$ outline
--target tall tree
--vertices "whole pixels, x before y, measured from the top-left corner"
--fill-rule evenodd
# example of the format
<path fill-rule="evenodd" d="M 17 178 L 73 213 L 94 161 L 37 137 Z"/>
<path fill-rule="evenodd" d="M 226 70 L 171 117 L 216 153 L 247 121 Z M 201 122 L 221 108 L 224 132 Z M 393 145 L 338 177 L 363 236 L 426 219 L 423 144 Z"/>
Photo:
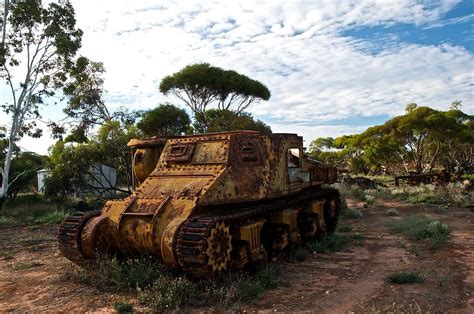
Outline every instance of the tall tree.
<path fill-rule="evenodd" d="M 268 100 L 270 97 L 270 92 L 266 86 L 260 82 L 231 70 L 224 70 L 221 68 L 212 66 L 207 63 L 201 63 L 187 66 L 181 70 L 169 76 L 166 76 L 160 83 L 159 90 L 166 95 L 171 94 L 183 101 L 193 112 L 200 123 L 207 127 L 208 123 L 205 112 L 210 104 L 216 104 L 218 109 L 230 111 L 239 114 L 253 103 L 262 100 Z"/>
<path fill-rule="evenodd" d="M 25 135 L 41 136 L 41 131 L 36 128 L 35 120 L 40 117 L 39 109 L 44 103 L 46 97 L 54 95 L 55 89 L 62 87 L 67 76 L 67 72 L 73 64 L 72 60 L 81 44 L 82 31 L 76 27 L 75 12 L 69 1 L 61 0 L 56 3 L 50 3 L 44 8 L 39 0 L 25 0 L 9 3 L 9 16 L 3 23 L 6 34 L 0 53 L 0 78 L 6 82 L 10 90 L 10 99 L 1 107 L 10 118 L 7 134 L 8 146 L 4 162 L 1 168 L 2 182 L 0 190 L 0 198 L 4 198 L 10 185 L 16 180 L 9 180 L 11 160 L 15 142 Z"/>

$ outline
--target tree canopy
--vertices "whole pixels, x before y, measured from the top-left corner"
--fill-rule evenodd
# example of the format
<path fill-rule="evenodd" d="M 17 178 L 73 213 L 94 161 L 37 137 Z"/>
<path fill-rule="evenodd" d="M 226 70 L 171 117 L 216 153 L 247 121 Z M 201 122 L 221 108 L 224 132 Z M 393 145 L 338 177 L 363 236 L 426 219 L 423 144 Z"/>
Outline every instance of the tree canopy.
<path fill-rule="evenodd" d="M 168 103 L 160 105 L 157 107 L 144 113 L 141 119 L 137 124 L 137 128 L 146 136 L 153 136 L 158 135 L 163 136 L 182 135 L 190 131 L 191 120 L 186 111 Z"/>
<path fill-rule="evenodd" d="M 263 134 L 271 134 L 272 132 L 271 128 L 261 120 L 255 120 L 251 114 L 246 112 L 236 113 L 228 110 L 212 109 L 206 110 L 206 119 L 208 123 L 207 127 L 203 125 L 199 119 L 195 119 L 193 126 L 197 133 L 212 132 L 234 131 L 237 130 L 249 130 L 258 131 Z"/>
<path fill-rule="evenodd" d="M 239 114 L 253 103 L 262 100 L 268 100 L 270 97 L 270 92 L 266 86 L 260 82 L 238 73 L 232 70 L 225 70 L 221 68 L 213 66 L 207 63 L 200 63 L 187 66 L 181 70 L 171 75 L 164 77 L 160 84 L 159 90 L 166 95 L 171 94 L 183 101 L 186 105 L 190 107 L 198 120 L 205 125 L 207 125 L 207 118 L 205 113 L 209 105 L 214 103 L 218 109 L 230 111 Z"/>
<path fill-rule="evenodd" d="M 446 111 L 435 110 L 429 107 L 420 107 L 412 103 L 407 106 L 405 114 L 393 118 L 381 125 L 374 126 L 369 128 L 361 134 L 339 137 L 334 140 L 322 138 L 316 139 L 311 145 L 310 149 L 312 157 L 335 163 L 354 171 L 365 172 L 369 171 L 376 172 L 387 171 L 394 174 L 402 172 L 409 173 L 409 172 L 424 173 L 432 171 L 435 166 L 439 165 L 452 171 L 472 168 L 474 147 L 474 118 L 457 109 L 450 109 Z M 460 108 L 458 103 L 455 108 Z"/>

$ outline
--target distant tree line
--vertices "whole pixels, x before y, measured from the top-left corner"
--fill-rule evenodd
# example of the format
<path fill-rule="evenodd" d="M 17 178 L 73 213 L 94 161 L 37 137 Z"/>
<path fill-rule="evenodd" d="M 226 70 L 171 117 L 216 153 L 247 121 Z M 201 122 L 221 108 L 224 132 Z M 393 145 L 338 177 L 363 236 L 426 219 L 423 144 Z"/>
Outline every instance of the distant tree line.
<path fill-rule="evenodd" d="M 381 125 L 374 126 L 359 134 L 341 136 L 337 138 L 317 138 L 310 145 L 309 153 L 311 157 L 354 173 L 390 174 L 427 173 L 431 172 L 435 169 L 445 169 L 452 173 L 474 172 L 474 117 L 465 113 L 460 110 L 461 102 L 455 101 L 446 112 L 428 107 L 419 107 L 415 104 L 407 105 L 405 114 L 393 118 Z"/>

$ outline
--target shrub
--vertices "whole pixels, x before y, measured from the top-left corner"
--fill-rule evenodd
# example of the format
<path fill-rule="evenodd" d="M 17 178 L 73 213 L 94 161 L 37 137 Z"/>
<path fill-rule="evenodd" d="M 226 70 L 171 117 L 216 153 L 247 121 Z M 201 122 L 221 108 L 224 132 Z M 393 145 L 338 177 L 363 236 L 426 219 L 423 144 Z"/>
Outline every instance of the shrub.
<path fill-rule="evenodd" d="M 375 201 L 375 196 L 366 194 L 364 197 L 365 203 L 368 205 L 373 205 Z"/>
<path fill-rule="evenodd" d="M 387 214 L 390 216 L 398 216 L 400 215 L 399 211 L 393 208 L 391 208 L 387 210 Z"/>
<path fill-rule="evenodd" d="M 450 202 L 455 204 L 460 207 L 466 207 L 470 204 L 474 204 L 474 193 L 468 191 L 468 189 L 470 182 L 466 180 L 467 181 L 461 182 L 457 182 L 449 183 L 446 187 L 447 194 Z"/>
<path fill-rule="evenodd" d="M 449 240 L 449 236 L 451 231 L 448 225 L 438 220 L 434 220 L 422 215 L 412 215 L 403 218 L 401 221 L 393 221 L 388 223 L 388 226 L 393 232 L 400 233 L 414 240 L 419 240 L 427 242 L 431 248 L 438 248 L 445 244 Z"/>
<path fill-rule="evenodd" d="M 423 278 L 416 273 L 412 272 L 402 272 L 398 273 L 392 274 L 387 277 L 388 282 L 396 284 L 404 284 L 421 283 L 424 281 Z"/>
<path fill-rule="evenodd" d="M 423 184 L 418 186 L 405 186 L 400 188 L 396 188 L 391 191 L 392 196 L 400 200 L 405 200 L 411 203 L 416 204 L 420 203 L 439 204 L 445 204 L 449 202 L 449 197 L 447 189 L 442 187 L 438 188 L 431 184 Z"/>
<path fill-rule="evenodd" d="M 314 241 L 309 243 L 308 245 L 310 249 L 318 253 L 326 254 L 332 252 L 337 252 L 341 250 L 347 244 L 349 240 L 347 236 L 336 234 L 328 235 L 319 241 Z"/>

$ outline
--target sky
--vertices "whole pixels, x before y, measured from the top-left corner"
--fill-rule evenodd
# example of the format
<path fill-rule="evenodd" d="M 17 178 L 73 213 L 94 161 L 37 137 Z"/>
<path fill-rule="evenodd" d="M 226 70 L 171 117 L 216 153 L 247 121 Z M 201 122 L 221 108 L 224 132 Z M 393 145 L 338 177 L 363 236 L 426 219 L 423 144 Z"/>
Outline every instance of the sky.
<path fill-rule="evenodd" d="M 227 69 L 232 69 L 264 83 L 272 93 L 269 101 L 255 104 L 248 109 L 255 117 L 270 125 L 274 132 L 297 133 L 303 136 L 307 146 L 314 138 L 359 133 L 370 126 L 383 123 L 392 117 L 403 113 L 406 105 L 410 103 L 446 110 L 453 101 L 461 100 L 463 112 L 474 114 L 474 0 L 463 1 L 372 0 L 349 1 L 322 0 L 220 1 L 174 1 L 72 0 L 78 25 L 84 32 L 81 54 L 93 60 L 103 62 L 106 69 L 105 80 L 105 101 L 111 109 L 125 107 L 134 110 L 150 109 L 162 102 L 169 101 L 184 107 L 178 100 L 169 98 L 159 93 L 158 87 L 162 78 L 179 70 L 189 64 L 204 62 Z M 25 138 L 19 144 L 25 149 L 44 154 L 53 141 L 46 132 L 41 140 Z M 48 106 L 42 111 L 44 121 L 63 118 L 62 105 Z M 0 112 L 0 124 L 5 124 L 8 118 Z M 3 91 L 0 95 L 3 99 L 7 94 Z"/>

